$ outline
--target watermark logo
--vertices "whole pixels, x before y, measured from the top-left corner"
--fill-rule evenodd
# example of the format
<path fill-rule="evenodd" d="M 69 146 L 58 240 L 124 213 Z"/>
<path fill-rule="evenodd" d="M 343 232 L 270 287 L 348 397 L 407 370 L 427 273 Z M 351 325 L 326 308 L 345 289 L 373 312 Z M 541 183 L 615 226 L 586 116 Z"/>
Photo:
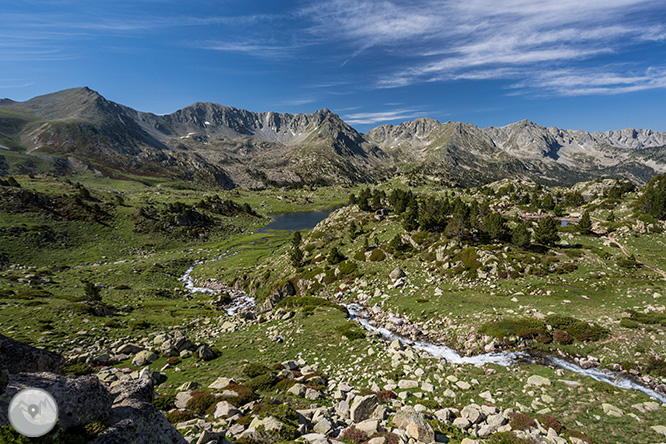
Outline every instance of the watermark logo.
<path fill-rule="evenodd" d="M 17 432 L 28 437 L 39 437 L 44 435 L 53 429 L 58 419 L 58 410 L 56 401 L 49 393 L 41 389 L 29 388 L 21 391 L 14 396 L 11 401 L 9 407 L 9 419 L 11 424 Z"/>

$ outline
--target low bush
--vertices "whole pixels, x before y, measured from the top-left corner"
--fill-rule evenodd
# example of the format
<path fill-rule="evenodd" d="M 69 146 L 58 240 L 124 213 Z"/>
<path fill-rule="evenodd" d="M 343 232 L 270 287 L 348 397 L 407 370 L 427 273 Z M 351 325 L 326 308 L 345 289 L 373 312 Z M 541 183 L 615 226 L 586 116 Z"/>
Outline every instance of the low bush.
<path fill-rule="evenodd" d="M 217 403 L 218 399 L 216 396 L 209 392 L 203 391 L 195 391 L 191 393 L 192 397 L 187 401 L 186 406 L 187 409 L 198 415 L 202 415 L 206 414 L 207 410 Z"/>
<path fill-rule="evenodd" d="M 262 374 L 251 379 L 246 383 L 246 386 L 253 390 L 269 390 L 275 386 L 279 382 L 279 378 L 273 373 L 265 373 L 267 374 Z"/>
<path fill-rule="evenodd" d="M 255 397 L 254 391 L 249 387 L 234 382 L 230 382 L 226 389 L 235 391 L 237 396 L 230 396 L 224 400 L 228 402 L 235 407 L 239 407 L 244 405 L 250 402 L 254 401 Z"/>
<path fill-rule="evenodd" d="M 537 419 L 542 426 L 545 430 L 549 430 L 551 428 L 559 434 L 563 429 L 563 425 L 553 417 L 549 415 L 540 415 Z"/>
<path fill-rule="evenodd" d="M 63 372 L 64 376 L 80 376 L 92 374 L 96 372 L 95 368 L 88 364 L 84 362 L 70 362 L 65 365 Z"/>
<path fill-rule="evenodd" d="M 301 308 L 307 311 L 311 311 L 318 307 L 328 307 L 335 308 L 346 313 L 345 307 L 323 298 L 311 296 L 289 296 L 278 303 L 276 308 Z"/>
<path fill-rule="evenodd" d="M 154 397 L 153 405 L 158 409 L 164 411 L 168 411 L 175 408 L 175 394 L 168 394 L 166 395 L 162 395 Z"/>
<path fill-rule="evenodd" d="M 546 326 L 544 322 L 538 319 L 528 318 L 517 318 L 513 319 L 505 319 L 487 322 L 479 328 L 479 332 L 498 339 L 512 336 L 516 336 L 520 338 L 533 338 L 540 334 L 546 333 Z"/>
<path fill-rule="evenodd" d="M 627 328 L 633 329 L 637 329 L 642 327 L 642 324 L 635 320 L 630 318 L 622 318 L 620 321 L 620 326 Z"/>
<path fill-rule="evenodd" d="M 369 438 L 366 433 L 358 429 L 353 425 L 352 425 L 343 432 L 340 438 L 341 441 L 346 444 L 361 444 L 367 442 Z"/>
<path fill-rule="evenodd" d="M 394 392 L 390 390 L 384 390 L 376 393 L 377 398 L 379 403 L 388 403 L 393 400 L 397 398 L 397 394 Z"/>
<path fill-rule="evenodd" d="M 270 373 L 272 369 L 263 364 L 257 363 L 249 363 L 242 370 L 244 374 L 250 378 L 254 378 L 258 376 L 263 374 Z"/>
<path fill-rule="evenodd" d="M 645 372 L 657 376 L 666 377 L 666 360 L 653 356 L 649 356 L 647 364 L 645 368 Z"/>
<path fill-rule="evenodd" d="M 608 330 L 600 326 L 582 321 L 578 321 L 567 328 L 567 332 L 578 340 L 583 342 L 592 341 L 597 341 L 608 337 L 611 334 Z"/>
<path fill-rule="evenodd" d="M 535 420 L 528 416 L 522 413 L 518 412 L 509 413 L 510 420 L 509 424 L 513 430 L 526 430 L 532 427 L 537 426 Z"/>
<path fill-rule="evenodd" d="M 553 338 L 560 344 L 564 345 L 568 345 L 572 343 L 574 340 L 573 336 L 572 336 L 567 332 L 563 330 L 555 330 L 553 334 Z"/>
<path fill-rule="evenodd" d="M 174 410 L 165 414 L 166 419 L 172 424 L 177 424 L 183 422 L 188 421 L 194 418 L 194 414 L 192 412 L 181 410 Z"/>
<path fill-rule="evenodd" d="M 646 324 L 666 326 L 666 313 L 649 312 L 647 313 L 638 312 L 630 309 L 630 319 L 641 323 Z"/>
<path fill-rule="evenodd" d="M 346 323 L 336 327 L 336 331 L 351 341 L 358 339 L 366 338 L 366 334 L 364 330 L 354 324 L 350 323 Z"/>
<path fill-rule="evenodd" d="M 279 392 L 285 392 L 295 385 L 296 383 L 294 380 L 290 379 L 282 379 L 273 387 L 274 391 Z"/>
<path fill-rule="evenodd" d="M 348 275 L 354 272 L 357 268 L 357 264 L 353 262 L 347 261 L 343 261 L 338 265 L 338 269 L 339 269 L 341 275 Z"/>
<path fill-rule="evenodd" d="M 508 431 L 506 432 L 499 432 L 492 435 L 486 442 L 492 444 L 534 444 L 534 441 L 529 441 L 522 439 L 518 438 L 512 431 Z"/>
<path fill-rule="evenodd" d="M 379 262 L 385 260 L 386 256 L 386 255 L 380 248 L 377 248 L 373 249 L 369 257 L 369 260 L 375 262 Z"/>
<path fill-rule="evenodd" d="M 441 407 L 440 403 L 434 400 L 430 399 L 423 399 L 418 401 L 418 403 L 422 405 L 428 409 L 428 410 L 433 411 L 439 410 Z"/>

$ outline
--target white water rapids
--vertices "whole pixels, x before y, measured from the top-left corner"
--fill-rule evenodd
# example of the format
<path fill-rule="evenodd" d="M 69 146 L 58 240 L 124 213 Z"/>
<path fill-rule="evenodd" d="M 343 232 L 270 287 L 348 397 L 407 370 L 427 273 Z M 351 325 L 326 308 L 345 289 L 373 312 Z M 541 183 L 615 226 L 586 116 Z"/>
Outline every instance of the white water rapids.
<path fill-rule="evenodd" d="M 377 332 L 383 337 L 390 341 L 397 339 L 406 344 L 411 345 L 414 349 L 422 350 L 435 357 L 443 358 L 448 362 L 456 364 L 472 364 L 491 363 L 503 366 L 508 366 L 515 362 L 519 356 L 530 356 L 526 353 L 511 352 L 489 353 L 468 357 L 463 357 L 452 348 L 442 345 L 420 341 L 413 341 L 398 335 L 385 328 L 372 326 L 366 318 L 365 310 L 359 304 L 345 305 L 351 318 L 367 330 Z M 652 389 L 643 386 L 623 376 L 611 371 L 603 371 L 595 368 L 585 369 L 564 359 L 548 356 L 548 360 L 557 367 L 580 374 L 622 389 L 631 389 L 640 391 L 666 404 L 666 397 Z M 229 250 L 222 255 L 209 261 L 195 261 L 180 278 L 190 292 L 200 292 L 212 294 L 217 294 L 221 291 L 197 286 L 191 275 L 196 266 L 208 262 L 217 261 L 235 255 Z M 243 292 L 239 291 L 239 296 L 232 299 L 232 304 L 224 310 L 228 315 L 233 315 L 242 310 L 254 308 L 256 300 Z"/>
<path fill-rule="evenodd" d="M 233 253 L 229 252 L 232 250 L 227 250 L 225 253 L 211 260 L 203 260 L 194 262 L 179 279 L 180 281 L 184 282 L 186 288 L 192 293 L 198 292 L 212 294 L 218 294 L 222 291 L 205 287 L 196 286 L 194 280 L 191 275 L 196 266 L 209 262 L 217 261 L 238 254 L 238 252 Z M 238 291 L 239 296 L 232 299 L 232 304 L 223 310 L 229 315 L 233 315 L 242 310 L 254 308 L 255 304 L 255 299 L 249 296 L 244 292 Z"/>
<path fill-rule="evenodd" d="M 411 345 L 415 349 L 423 350 L 435 357 L 443 358 L 448 362 L 456 364 L 469 364 L 490 363 L 507 366 L 513 363 L 520 356 L 530 356 L 526 353 L 508 352 L 482 354 L 470 357 L 463 357 L 452 348 L 442 345 L 419 341 L 413 341 L 398 335 L 384 328 L 372 326 L 365 317 L 365 310 L 359 304 L 348 304 L 347 308 L 351 319 L 355 320 L 367 330 L 378 332 L 385 338 L 391 341 L 397 339 L 404 343 Z M 564 359 L 548 356 L 548 360 L 557 367 L 580 374 L 622 389 L 632 389 L 640 391 L 666 404 L 666 397 L 654 390 L 650 389 L 614 372 L 601 370 L 596 368 L 585 369 Z"/>

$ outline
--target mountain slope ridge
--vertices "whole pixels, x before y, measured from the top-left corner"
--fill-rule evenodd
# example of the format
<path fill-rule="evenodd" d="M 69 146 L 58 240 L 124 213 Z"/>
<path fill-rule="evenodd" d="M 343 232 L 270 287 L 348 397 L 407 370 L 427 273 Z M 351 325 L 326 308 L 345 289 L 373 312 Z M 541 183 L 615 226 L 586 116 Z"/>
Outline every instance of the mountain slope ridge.
<path fill-rule="evenodd" d="M 371 181 L 402 172 L 419 172 L 464 185 L 517 176 L 542 178 L 545 182 L 566 184 L 586 178 L 623 175 L 641 184 L 665 170 L 666 133 L 632 128 L 602 132 L 549 128 L 524 120 L 500 127 L 481 128 L 469 123 L 439 121 L 426 117 L 394 125 L 381 125 L 362 135 L 327 108 L 308 114 L 255 112 L 209 102 L 198 102 L 166 115 L 138 111 L 108 100 L 91 88 L 83 87 L 51 93 L 22 102 L 3 99 L 0 104 L 0 146 L 29 154 L 47 156 L 62 163 L 63 159 L 73 167 L 82 164 L 104 174 L 163 176 L 216 183 L 226 187 L 252 187 L 296 183 L 346 183 Z M 21 119 L 10 119 L 22 113 Z"/>

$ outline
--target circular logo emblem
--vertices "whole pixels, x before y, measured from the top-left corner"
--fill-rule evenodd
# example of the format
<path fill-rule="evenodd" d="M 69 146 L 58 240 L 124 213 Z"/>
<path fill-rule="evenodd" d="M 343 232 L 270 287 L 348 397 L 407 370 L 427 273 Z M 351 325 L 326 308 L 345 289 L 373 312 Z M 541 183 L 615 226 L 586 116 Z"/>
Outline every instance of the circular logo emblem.
<path fill-rule="evenodd" d="M 30 388 L 21 391 L 14 396 L 11 401 L 9 407 L 9 419 L 11 424 L 19 433 L 28 437 L 39 437 L 44 435 L 53 429 L 58 419 L 58 410 L 56 402 L 50 394 L 42 389 Z"/>

